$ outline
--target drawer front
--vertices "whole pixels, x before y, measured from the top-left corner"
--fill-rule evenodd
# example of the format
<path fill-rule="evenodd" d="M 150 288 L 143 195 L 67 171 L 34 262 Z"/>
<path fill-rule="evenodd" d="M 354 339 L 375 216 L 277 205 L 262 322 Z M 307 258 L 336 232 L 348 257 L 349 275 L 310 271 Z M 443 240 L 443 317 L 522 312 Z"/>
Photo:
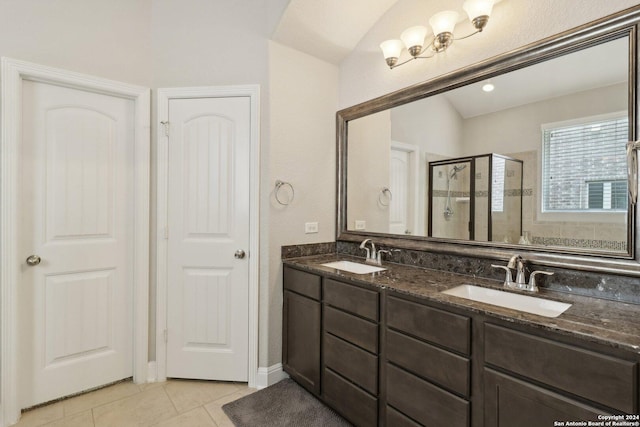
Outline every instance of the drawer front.
<path fill-rule="evenodd" d="M 404 415 L 390 406 L 386 406 L 386 426 L 393 427 L 420 427 L 420 425 Z"/>
<path fill-rule="evenodd" d="M 324 333 L 324 348 L 323 353 L 325 366 L 347 378 L 363 388 L 373 395 L 377 395 L 378 391 L 378 357 L 371 354 L 344 341 L 331 335 Z"/>
<path fill-rule="evenodd" d="M 636 363 L 623 360 L 520 332 L 514 331 L 495 325 L 485 324 L 485 362 L 497 366 L 568 392 L 628 413 L 637 413 L 637 391 L 636 387 L 637 369 Z"/>
<path fill-rule="evenodd" d="M 442 346 L 466 355 L 470 355 L 470 318 L 390 296 L 387 300 L 387 325 L 408 334 Z"/>
<path fill-rule="evenodd" d="M 313 274 L 295 269 L 285 266 L 283 274 L 283 288 L 284 288 L 317 300 L 320 300 L 321 296 L 321 277 Z"/>
<path fill-rule="evenodd" d="M 326 331 L 331 333 L 371 352 L 377 354 L 378 352 L 378 325 L 363 319 L 325 305 L 324 310 L 324 327 Z"/>
<path fill-rule="evenodd" d="M 388 331 L 386 340 L 387 359 L 397 365 L 441 386 L 464 396 L 469 396 L 470 384 L 470 361 L 464 357 L 456 355 L 418 340 L 393 331 Z"/>
<path fill-rule="evenodd" d="M 389 404 L 413 419 L 426 426 L 435 427 L 467 427 L 469 424 L 470 404 L 465 400 L 443 390 L 432 384 L 387 363 L 387 400 Z"/>
<path fill-rule="evenodd" d="M 372 291 L 329 279 L 324 279 L 324 302 L 330 305 L 377 322 L 379 320 L 378 307 L 378 303 L 379 295 L 377 291 Z"/>
<path fill-rule="evenodd" d="M 329 370 L 325 368 L 323 378 L 323 396 L 324 400 L 327 404 L 335 409 L 352 423 L 359 427 L 371 427 L 377 425 L 377 412 L 378 410 L 377 399 L 373 397 Z"/>

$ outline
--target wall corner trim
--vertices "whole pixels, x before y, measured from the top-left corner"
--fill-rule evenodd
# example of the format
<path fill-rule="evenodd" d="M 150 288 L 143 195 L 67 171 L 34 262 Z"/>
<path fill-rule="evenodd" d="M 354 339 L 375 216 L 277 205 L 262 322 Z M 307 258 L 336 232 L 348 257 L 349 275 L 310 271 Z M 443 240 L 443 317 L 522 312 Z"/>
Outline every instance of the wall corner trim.
<path fill-rule="evenodd" d="M 258 389 L 262 389 L 274 384 L 280 381 L 289 377 L 283 370 L 283 365 L 280 363 L 267 367 L 259 367 L 257 371 L 256 378 L 255 387 Z"/>

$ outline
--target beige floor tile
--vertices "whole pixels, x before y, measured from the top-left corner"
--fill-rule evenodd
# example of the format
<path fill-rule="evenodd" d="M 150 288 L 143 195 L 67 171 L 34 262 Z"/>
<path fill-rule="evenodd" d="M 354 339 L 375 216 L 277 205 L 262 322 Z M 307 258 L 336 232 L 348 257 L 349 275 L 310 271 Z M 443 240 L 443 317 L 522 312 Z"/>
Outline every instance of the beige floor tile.
<path fill-rule="evenodd" d="M 137 385 L 141 391 L 143 391 L 156 387 L 162 387 L 166 385 L 168 381 L 164 381 L 160 382 L 156 382 L 137 384 Z"/>
<path fill-rule="evenodd" d="M 18 427 L 31 427 L 42 426 L 56 420 L 62 419 L 64 416 L 62 401 L 57 403 L 52 404 L 28 411 L 22 414 L 20 421 L 14 426 Z"/>
<path fill-rule="evenodd" d="M 178 412 L 182 413 L 211 402 L 236 392 L 247 387 L 243 384 L 203 381 L 196 381 L 174 380 L 167 383 L 164 388 L 174 404 Z"/>
<path fill-rule="evenodd" d="M 206 410 L 217 425 L 217 427 L 234 427 L 234 425 L 224 412 L 222 406 L 230 402 L 237 400 L 256 391 L 256 389 L 246 387 L 232 394 L 223 397 L 204 406 Z"/>
<path fill-rule="evenodd" d="M 155 387 L 131 396 L 93 409 L 94 421 L 96 427 L 128 427 L 149 426 L 170 418 L 174 417 L 177 413 L 171 401 L 167 395 L 163 387 Z"/>
<path fill-rule="evenodd" d="M 64 405 L 64 415 L 65 417 L 91 409 L 95 407 L 119 400 L 126 397 L 134 395 L 140 392 L 139 387 L 130 381 L 120 383 L 78 396 L 60 402 Z"/>
<path fill-rule="evenodd" d="M 91 410 L 89 410 L 84 412 L 70 416 L 46 425 L 45 427 L 94 427 L 93 415 Z"/>
<path fill-rule="evenodd" d="M 216 427 L 216 424 L 202 406 L 197 408 L 155 425 L 155 427 Z"/>

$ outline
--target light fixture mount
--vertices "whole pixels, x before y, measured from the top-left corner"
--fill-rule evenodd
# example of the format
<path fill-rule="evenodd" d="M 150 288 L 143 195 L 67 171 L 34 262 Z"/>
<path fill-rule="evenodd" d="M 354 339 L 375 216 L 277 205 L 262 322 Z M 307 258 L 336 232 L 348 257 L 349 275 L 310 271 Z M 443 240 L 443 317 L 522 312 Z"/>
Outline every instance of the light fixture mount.
<path fill-rule="evenodd" d="M 387 64 L 391 70 L 412 60 L 431 58 L 437 54 L 445 51 L 452 45 L 454 41 L 468 38 L 483 31 L 487 25 L 495 0 L 465 0 L 463 6 L 475 30 L 470 34 L 458 38 L 454 37 L 453 31 L 458 19 L 458 13 L 454 11 L 442 11 L 432 16 L 429 20 L 433 35 L 431 40 L 426 44 L 427 27 L 421 26 L 410 27 L 403 32 L 399 40 L 395 39 L 385 41 L 380 46 Z M 411 57 L 399 63 L 403 47 L 407 50 Z M 430 54 L 423 55 L 428 50 Z"/>

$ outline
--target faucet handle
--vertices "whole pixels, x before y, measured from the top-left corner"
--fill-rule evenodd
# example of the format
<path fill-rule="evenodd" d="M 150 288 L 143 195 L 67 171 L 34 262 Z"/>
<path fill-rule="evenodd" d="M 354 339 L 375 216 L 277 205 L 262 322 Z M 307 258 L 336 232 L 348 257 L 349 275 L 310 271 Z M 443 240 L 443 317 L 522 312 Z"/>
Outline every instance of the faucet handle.
<path fill-rule="evenodd" d="M 507 287 L 512 288 L 514 285 L 511 269 L 509 267 L 500 265 L 496 265 L 492 264 L 491 267 L 504 269 L 506 274 L 505 275 L 504 286 Z"/>
<path fill-rule="evenodd" d="M 538 292 L 538 287 L 536 283 L 535 275 L 538 274 L 542 274 L 547 275 L 549 276 L 554 274 L 553 272 L 549 272 L 538 270 L 531 273 L 529 282 L 528 289 L 533 292 Z"/>

